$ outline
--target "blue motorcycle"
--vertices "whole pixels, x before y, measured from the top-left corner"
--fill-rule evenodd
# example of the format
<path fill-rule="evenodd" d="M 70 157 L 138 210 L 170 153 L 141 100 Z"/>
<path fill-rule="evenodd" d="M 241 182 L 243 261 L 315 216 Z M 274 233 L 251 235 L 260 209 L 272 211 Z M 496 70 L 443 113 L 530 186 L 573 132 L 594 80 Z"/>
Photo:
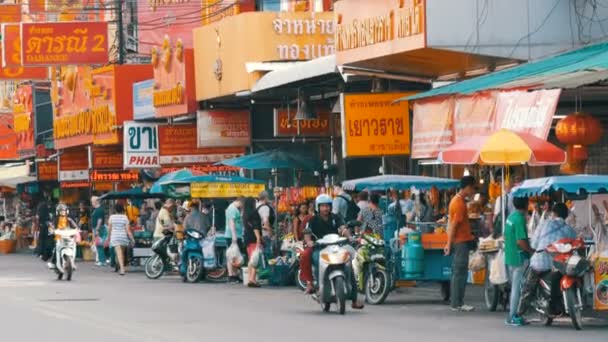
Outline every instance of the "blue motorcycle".
<path fill-rule="evenodd" d="M 191 229 L 187 229 L 185 232 L 185 238 L 182 249 L 181 258 L 180 273 L 184 282 L 195 283 L 199 282 L 204 276 L 204 259 L 201 244 L 201 240 L 203 239 L 203 235 L 198 231 Z"/>

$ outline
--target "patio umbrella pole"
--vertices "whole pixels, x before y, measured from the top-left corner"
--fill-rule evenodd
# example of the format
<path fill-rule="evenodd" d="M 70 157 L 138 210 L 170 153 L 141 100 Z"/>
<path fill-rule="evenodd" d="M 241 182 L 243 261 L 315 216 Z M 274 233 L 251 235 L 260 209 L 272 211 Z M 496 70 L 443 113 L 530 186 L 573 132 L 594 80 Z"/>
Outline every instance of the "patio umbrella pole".
<path fill-rule="evenodd" d="M 502 230 L 501 234 L 504 234 L 505 230 L 505 206 L 507 198 L 506 199 L 505 188 L 505 167 L 503 167 L 502 172 L 501 193 L 501 216 L 502 220 L 501 225 Z"/>

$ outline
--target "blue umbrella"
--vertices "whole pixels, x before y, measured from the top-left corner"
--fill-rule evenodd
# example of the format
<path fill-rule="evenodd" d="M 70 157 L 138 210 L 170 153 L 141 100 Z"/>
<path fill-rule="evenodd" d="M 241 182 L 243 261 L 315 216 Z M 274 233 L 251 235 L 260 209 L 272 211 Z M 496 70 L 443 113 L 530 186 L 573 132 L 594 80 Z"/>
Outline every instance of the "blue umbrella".
<path fill-rule="evenodd" d="M 522 197 L 535 195 L 539 195 L 543 193 L 554 191 L 563 191 L 572 194 L 578 194 L 587 193 L 591 194 L 608 192 L 608 176 L 600 175 L 574 175 L 572 176 L 559 176 L 540 178 L 527 180 L 512 190 L 515 197 Z"/>
<path fill-rule="evenodd" d="M 443 190 L 457 188 L 459 185 L 459 180 L 428 177 L 422 176 L 398 175 L 380 175 L 382 176 L 377 176 L 351 180 L 343 182 L 343 188 L 348 191 L 360 191 L 364 190 L 375 191 L 385 191 L 389 189 L 402 190 L 408 190 L 413 187 L 419 190 L 427 190 L 433 187 Z"/>
<path fill-rule="evenodd" d="M 264 152 L 256 153 L 222 161 L 216 164 L 255 170 L 260 169 L 287 169 L 310 170 L 315 170 L 319 163 L 311 159 L 295 153 L 291 153 L 280 150 L 273 150 Z"/>
<path fill-rule="evenodd" d="M 144 192 L 141 188 L 137 187 L 139 188 L 134 188 L 124 191 L 110 192 L 105 194 L 100 197 L 101 200 L 106 200 L 127 199 L 138 199 L 159 198 L 163 198 L 166 196 L 161 193 L 154 193 Z"/>
<path fill-rule="evenodd" d="M 191 170 L 185 169 L 180 170 L 168 173 L 159 178 L 152 186 L 149 192 L 152 194 L 159 194 L 163 193 L 162 185 L 168 184 L 175 181 L 179 181 L 188 178 L 193 177 L 194 175 Z"/>

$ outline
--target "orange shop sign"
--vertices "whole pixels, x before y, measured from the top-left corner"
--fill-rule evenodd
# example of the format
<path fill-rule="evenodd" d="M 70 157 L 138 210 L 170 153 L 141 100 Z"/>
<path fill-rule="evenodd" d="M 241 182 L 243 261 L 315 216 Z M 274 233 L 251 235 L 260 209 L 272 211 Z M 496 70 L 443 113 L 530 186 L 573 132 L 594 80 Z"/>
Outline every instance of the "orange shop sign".
<path fill-rule="evenodd" d="M 22 12 L 20 4 L 0 4 L 0 23 L 18 23 L 22 21 Z"/>
<path fill-rule="evenodd" d="M 296 110 L 295 106 L 292 110 L 274 108 L 274 137 L 289 136 L 332 136 L 332 114 L 329 110 L 321 111 L 317 107 L 317 118 L 308 120 L 295 120 Z"/>
<path fill-rule="evenodd" d="M 35 147 L 33 113 L 33 106 L 32 85 L 28 85 L 24 84 L 17 87 L 17 88 L 13 97 L 13 118 L 14 130 L 17 136 L 17 150 L 21 158 L 35 155 Z"/>
<path fill-rule="evenodd" d="M 167 36 L 160 48 L 154 47 L 152 50 L 152 65 L 154 69 L 154 75 L 155 85 L 153 93 L 153 103 L 157 117 L 168 117 L 196 112 L 197 107 L 197 102 L 195 98 L 194 56 L 192 49 L 185 49 L 181 39 L 177 39 L 173 47 L 169 37 Z"/>
<path fill-rule="evenodd" d="M 344 157 L 357 157 L 403 155 L 410 154 L 409 104 L 407 101 L 393 102 L 396 100 L 414 93 L 351 94 L 341 94 L 343 151 Z"/>
<path fill-rule="evenodd" d="M 245 147 L 250 145 L 251 140 L 250 117 L 249 111 L 243 110 L 216 110 L 214 111 L 198 111 L 197 116 L 198 140 L 198 147 L 202 148 L 209 147 Z"/>
<path fill-rule="evenodd" d="M 108 22 L 57 22 L 55 23 L 21 23 L 22 44 L 21 48 L 22 54 L 22 65 L 29 66 L 61 65 L 76 64 L 105 64 L 109 61 Z"/>
<path fill-rule="evenodd" d="M 139 179 L 139 172 L 135 171 L 119 171 L 117 172 L 99 171 L 96 170 L 91 173 L 90 181 L 95 182 L 137 182 Z"/>
<path fill-rule="evenodd" d="M 3 24 L 1 28 L 2 44 L 0 47 L 0 53 L 2 57 L 2 64 L 0 67 L 0 80 L 5 79 L 9 79 L 14 80 L 18 79 L 29 80 L 44 80 L 48 79 L 48 69 L 45 67 L 25 67 L 21 65 L 21 33 L 19 24 Z"/>
<path fill-rule="evenodd" d="M 45 162 L 37 162 L 38 181 L 58 181 L 58 170 L 56 161 L 47 161 Z"/>
<path fill-rule="evenodd" d="M 92 151 L 93 155 L 93 169 L 122 169 L 123 165 L 123 154 L 122 145 L 110 145 L 108 146 L 94 146 Z"/>

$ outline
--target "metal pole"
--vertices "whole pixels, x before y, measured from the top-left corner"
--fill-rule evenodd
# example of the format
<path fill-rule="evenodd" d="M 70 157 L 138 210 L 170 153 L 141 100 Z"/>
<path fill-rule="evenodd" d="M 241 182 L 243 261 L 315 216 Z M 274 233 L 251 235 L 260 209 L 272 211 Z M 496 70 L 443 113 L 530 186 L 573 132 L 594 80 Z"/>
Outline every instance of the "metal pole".
<path fill-rule="evenodd" d="M 506 169 L 504 166 L 502 172 L 501 194 L 501 216 L 502 220 L 501 224 L 502 232 L 500 233 L 504 234 L 505 230 L 505 218 L 506 214 L 505 211 L 506 199 L 507 199 L 505 191 L 505 175 Z"/>
<path fill-rule="evenodd" d="M 383 155 L 381 159 L 382 163 L 382 175 L 385 175 L 386 173 L 386 157 L 384 156 Z"/>
<path fill-rule="evenodd" d="M 115 0 L 115 4 L 117 12 L 117 23 L 118 45 L 118 64 L 124 64 L 125 60 L 124 51 L 124 41 L 123 18 L 123 1 L 119 0 Z"/>

